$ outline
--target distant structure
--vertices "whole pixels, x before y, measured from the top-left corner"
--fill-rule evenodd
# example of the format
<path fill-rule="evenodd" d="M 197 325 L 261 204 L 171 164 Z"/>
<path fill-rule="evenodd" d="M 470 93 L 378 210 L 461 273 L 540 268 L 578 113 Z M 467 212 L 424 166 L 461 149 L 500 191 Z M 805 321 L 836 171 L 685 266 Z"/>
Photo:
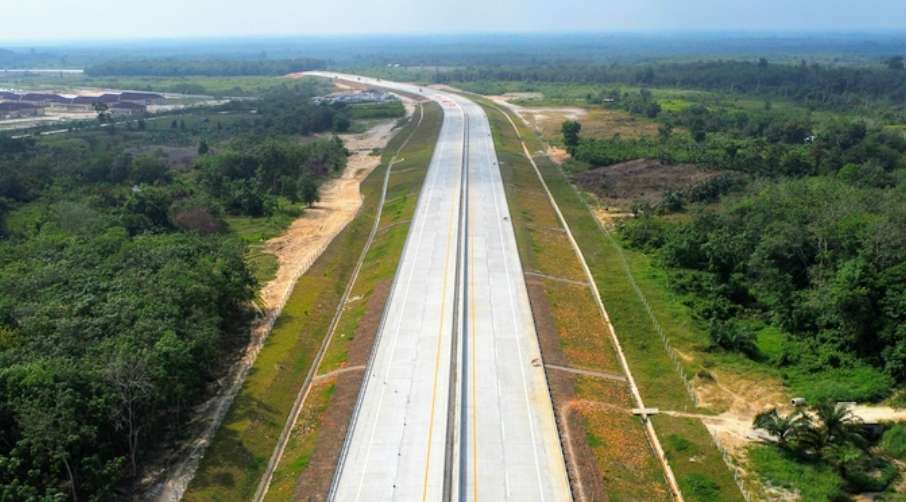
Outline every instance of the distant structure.
<path fill-rule="evenodd" d="M 363 91 L 339 92 L 325 96 L 313 98 L 312 102 L 316 104 L 334 104 L 338 103 L 347 104 L 352 104 L 393 101 L 398 99 L 396 96 L 390 93 L 375 89 L 370 89 Z"/>
<path fill-rule="evenodd" d="M 37 106 L 33 104 L 13 101 L 4 101 L 0 103 L 0 119 L 11 119 L 33 117 L 43 115 L 43 107 Z"/>
<path fill-rule="evenodd" d="M 154 93 L 128 91 L 120 93 L 107 93 L 100 95 L 67 97 L 62 95 L 50 93 L 19 93 L 8 91 L 0 91 L 0 103 L 3 107 L 0 119 L 42 115 L 45 107 L 59 111 L 82 112 L 93 112 L 99 103 L 107 106 L 110 112 L 115 115 L 134 115 L 147 113 L 147 106 L 162 104 L 167 100 L 163 95 Z"/>
<path fill-rule="evenodd" d="M 109 105 L 108 111 L 114 115 L 139 115 L 147 112 L 147 106 L 143 104 L 133 102 L 121 101 Z"/>
<path fill-rule="evenodd" d="M 159 94 L 139 92 L 124 92 L 119 95 L 119 101 L 138 104 L 147 106 L 163 104 L 165 100 L 165 97 Z"/>

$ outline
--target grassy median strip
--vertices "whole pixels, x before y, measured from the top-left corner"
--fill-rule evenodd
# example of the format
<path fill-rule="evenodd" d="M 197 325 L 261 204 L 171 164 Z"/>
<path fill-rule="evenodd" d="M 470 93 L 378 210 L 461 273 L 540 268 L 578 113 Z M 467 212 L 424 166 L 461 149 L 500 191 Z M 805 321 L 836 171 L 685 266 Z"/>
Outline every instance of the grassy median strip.
<path fill-rule="evenodd" d="M 362 184 L 363 206 L 357 215 L 299 280 L 241 389 L 200 464 L 197 473 L 184 497 L 186 501 L 205 500 L 247 500 L 252 497 L 295 399 L 322 341 L 373 224 L 388 162 L 383 162 Z M 393 139 L 387 150 L 395 152 L 394 142 L 407 135 L 404 131 Z"/>
<path fill-rule="evenodd" d="M 287 500 L 304 491 L 305 496 L 325 496 L 354 405 L 354 398 L 360 389 L 362 371 L 354 371 L 365 363 L 372 346 L 378 320 L 383 311 L 416 207 L 418 198 L 436 143 L 443 117 L 441 109 L 436 104 L 428 104 L 423 107 L 425 115 L 422 124 L 400 153 L 389 178 L 387 197 L 377 234 L 366 256 L 352 291 L 318 371 L 319 378 L 325 379 L 311 393 L 318 398 L 306 402 L 275 472 L 265 500 Z M 386 150 L 384 164 L 388 163 L 398 146 L 391 144 Z M 338 378 L 331 376 L 346 370 L 354 370 Z M 323 388 L 331 388 L 330 394 L 322 399 Z M 404 133 L 396 137 L 408 136 Z"/>
<path fill-rule="evenodd" d="M 546 364 L 610 374 L 621 374 L 621 369 L 605 325 L 578 259 L 531 165 L 525 157 L 520 142 L 505 115 L 493 107 L 485 106 L 492 128 L 521 258 L 524 267 L 536 323 Z M 606 496 L 613 500 L 670 500 L 669 492 L 659 462 L 648 445 L 643 426 L 629 412 L 631 399 L 625 383 L 592 377 L 570 375 L 558 369 L 549 369 L 548 376 L 574 490 L 578 498 L 593 500 Z"/>
<path fill-rule="evenodd" d="M 537 152 L 534 157 L 548 187 L 560 208 L 592 272 L 640 391 L 647 405 L 672 410 L 695 410 L 694 405 L 678 372 L 660 337 L 656 332 L 642 300 L 635 291 L 622 261 L 620 244 L 616 239 L 604 233 L 593 215 L 560 169 L 544 154 L 545 144 L 518 119 L 513 118 L 530 151 Z M 742 497 L 731 474 L 703 423 L 697 419 L 676 419 L 672 417 L 659 417 L 654 424 L 660 436 L 673 437 L 675 442 L 693 444 L 699 454 L 689 461 L 680 461 L 675 473 L 687 501 L 704 500 L 739 501 Z M 688 323 L 676 323 L 665 330 L 668 337 L 681 330 L 691 329 Z M 667 444 L 665 449 L 672 466 L 675 458 L 682 458 Z M 658 315 L 667 310 L 664 304 L 654 306 Z M 673 311 L 665 320 L 684 313 Z M 684 340 L 691 340 L 692 334 L 684 333 Z"/>

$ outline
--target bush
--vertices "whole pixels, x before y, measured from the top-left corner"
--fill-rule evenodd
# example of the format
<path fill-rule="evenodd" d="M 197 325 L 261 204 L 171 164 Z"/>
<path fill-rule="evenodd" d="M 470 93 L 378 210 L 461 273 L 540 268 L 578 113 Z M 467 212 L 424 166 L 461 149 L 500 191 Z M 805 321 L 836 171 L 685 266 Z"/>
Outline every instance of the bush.
<path fill-rule="evenodd" d="M 880 442 L 880 447 L 883 452 L 890 456 L 901 460 L 906 459 L 906 422 L 902 422 L 896 424 L 890 428 L 884 433 Z"/>
<path fill-rule="evenodd" d="M 854 470 L 847 474 L 847 485 L 848 490 L 855 493 L 870 492 L 882 492 L 900 475 L 896 465 L 883 459 L 877 458 L 872 463 L 869 470 Z"/>
<path fill-rule="evenodd" d="M 705 475 L 694 473 L 683 477 L 679 481 L 686 497 L 691 500 L 706 502 L 721 500 L 719 487 L 715 481 Z"/>
<path fill-rule="evenodd" d="M 810 402 L 818 402 L 823 400 L 840 401 L 878 401 L 888 396 L 893 388 L 894 382 L 890 376 L 877 369 L 867 366 L 857 366 L 859 367 L 834 369 L 820 372 L 797 372 L 790 375 L 787 383 L 792 389 L 794 393 L 806 398 Z"/>
<path fill-rule="evenodd" d="M 721 321 L 716 319 L 712 319 L 709 325 L 709 334 L 712 344 L 717 347 L 732 351 L 737 351 L 752 356 L 758 353 L 755 343 L 755 334 L 751 329 L 733 321 Z"/>
<path fill-rule="evenodd" d="M 799 492 L 801 501 L 825 501 L 846 500 L 842 491 L 843 481 L 832 469 L 823 464 L 800 463 L 784 452 L 771 446 L 759 445 L 750 447 L 748 451 L 752 467 L 762 480 L 772 485 Z"/>

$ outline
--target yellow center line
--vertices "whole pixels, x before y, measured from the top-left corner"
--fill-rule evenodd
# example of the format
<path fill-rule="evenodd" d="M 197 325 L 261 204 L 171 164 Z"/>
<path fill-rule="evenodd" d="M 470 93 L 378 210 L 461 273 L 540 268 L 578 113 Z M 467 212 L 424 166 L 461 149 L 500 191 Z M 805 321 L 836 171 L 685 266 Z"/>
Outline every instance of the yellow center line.
<path fill-rule="evenodd" d="M 477 423 L 477 387 L 476 383 L 477 379 L 476 345 L 475 314 L 474 286 L 473 245 L 473 241 L 470 237 L 468 246 L 469 276 L 469 320 L 470 326 L 469 330 L 470 342 L 470 364 L 471 376 L 470 381 L 471 399 L 472 443 L 472 476 L 473 484 L 472 497 L 474 502 L 478 500 L 478 458 L 477 453 L 478 443 L 477 438 L 478 434 Z M 472 214 L 472 205 L 470 203 L 468 209 L 470 222 Z M 468 227 L 471 234 L 471 224 Z"/>
<path fill-rule="evenodd" d="M 443 294 L 441 304 L 441 314 L 438 332 L 435 360 L 435 364 L 433 380 L 430 417 L 428 433 L 428 439 L 425 466 L 423 477 L 423 489 L 422 502 L 426 501 L 428 496 L 429 480 L 429 473 L 431 457 L 433 431 L 434 427 L 434 419 L 436 411 L 436 403 L 437 385 L 439 377 L 439 367 L 446 312 L 446 304 L 445 300 L 447 296 L 450 255 L 453 228 L 454 214 L 457 204 L 453 203 L 450 210 L 447 239 L 443 279 Z"/>

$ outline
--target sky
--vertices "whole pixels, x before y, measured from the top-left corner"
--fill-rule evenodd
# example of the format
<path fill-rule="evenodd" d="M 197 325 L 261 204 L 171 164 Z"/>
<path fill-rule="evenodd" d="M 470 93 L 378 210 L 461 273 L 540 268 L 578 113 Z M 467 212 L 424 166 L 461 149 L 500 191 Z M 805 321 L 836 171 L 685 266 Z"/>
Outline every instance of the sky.
<path fill-rule="evenodd" d="M 0 41 L 97 40 L 151 38 L 366 34 L 420 34 L 443 33 L 721 31 L 841 31 L 906 30 L 906 0 L 699 0 L 141 0 L 0 0 Z"/>

